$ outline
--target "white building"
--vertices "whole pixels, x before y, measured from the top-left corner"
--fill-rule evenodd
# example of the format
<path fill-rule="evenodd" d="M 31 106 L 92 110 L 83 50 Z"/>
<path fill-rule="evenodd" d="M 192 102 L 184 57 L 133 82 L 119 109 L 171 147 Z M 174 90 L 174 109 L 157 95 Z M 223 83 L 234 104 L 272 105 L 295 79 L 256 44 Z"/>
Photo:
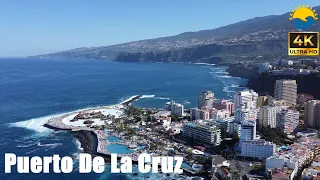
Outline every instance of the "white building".
<path fill-rule="evenodd" d="M 252 90 L 249 90 L 245 91 L 241 91 L 234 94 L 234 108 L 235 110 L 240 108 L 245 109 L 255 109 L 257 104 L 257 102 L 258 94 Z"/>
<path fill-rule="evenodd" d="M 299 112 L 295 110 L 289 109 L 285 110 L 283 110 L 277 114 L 277 128 L 281 129 L 284 133 L 290 134 L 294 132 L 294 131 L 299 125 Z"/>
<path fill-rule="evenodd" d="M 171 111 L 171 115 L 172 114 L 176 116 L 180 117 L 184 116 L 184 106 L 182 104 L 176 103 L 172 101 L 173 102 L 167 102 L 165 105 L 165 110 Z"/>
<path fill-rule="evenodd" d="M 276 128 L 277 123 L 276 118 L 277 120 L 277 116 L 278 108 L 275 106 L 264 106 L 260 108 L 259 119 L 259 127 L 266 127 L 270 126 L 272 128 Z"/>
<path fill-rule="evenodd" d="M 266 173 L 268 174 L 272 174 L 272 170 L 277 169 L 282 170 L 285 166 L 288 170 L 289 168 L 292 172 L 289 174 L 290 180 L 293 180 L 294 176 L 297 174 L 298 170 L 298 161 L 299 160 L 288 157 L 276 155 L 275 155 L 266 159 L 266 167 L 265 165 Z"/>
<path fill-rule="evenodd" d="M 259 160 L 264 159 L 274 155 L 274 154 L 276 150 L 276 145 L 271 142 L 266 141 L 262 139 L 255 139 L 257 140 L 244 141 L 242 142 L 241 147 L 241 156 L 258 158 Z"/>
<path fill-rule="evenodd" d="M 256 139 L 256 121 L 252 121 L 246 120 L 241 123 L 240 136 L 240 145 L 243 141 L 254 140 Z"/>
<path fill-rule="evenodd" d="M 187 138 L 190 138 L 196 141 L 200 141 L 208 144 L 219 145 L 221 141 L 221 134 L 220 129 L 215 126 L 211 126 L 202 124 L 186 123 L 188 124 L 184 124 L 183 129 L 183 136 Z"/>
<path fill-rule="evenodd" d="M 225 129 L 227 133 L 231 133 L 229 132 L 231 131 L 234 129 L 230 127 L 233 125 L 234 117 L 227 117 L 227 118 L 215 120 L 213 121 L 215 126 L 221 129 Z"/>
<path fill-rule="evenodd" d="M 205 91 L 201 91 L 198 95 L 198 108 L 201 109 L 203 107 L 212 107 L 214 102 L 214 93 L 211 91 L 203 90 Z"/>
<path fill-rule="evenodd" d="M 237 109 L 234 114 L 235 120 L 237 122 L 241 122 L 245 120 L 252 120 L 256 121 L 258 119 L 258 115 L 259 109 L 257 108 L 253 109 Z"/>

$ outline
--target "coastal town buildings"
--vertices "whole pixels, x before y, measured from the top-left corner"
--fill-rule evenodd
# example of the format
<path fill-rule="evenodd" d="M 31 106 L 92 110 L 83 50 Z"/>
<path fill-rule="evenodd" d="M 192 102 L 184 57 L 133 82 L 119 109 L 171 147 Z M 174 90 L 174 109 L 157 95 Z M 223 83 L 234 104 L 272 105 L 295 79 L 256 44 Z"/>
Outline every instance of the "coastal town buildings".
<path fill-rule="evenodd" d="M 316 98 L 314 96 L 307 94 L 298 94 L 297 97 L 297 104 L 302 106 L 307 102 L 311 100 L 313 100 Z"/>
<path fill-rule="evenodd" d="M 201 91 L 198 95 L 198 108 L 201 109 L 203 107 L 211 107 L 213 106 L 214 98 L 214 93 L 212 91 L 204 90 L 205 91 Z"/>
<path fill-rule="evenodd" d="M 283 66 L 287 67 L 288 66 L 292 66 L 293 65 L 293 61 L 291 60 L 287 60 L 281 59 L 277 61 L 277 65 L 279 66 Z"/>
<path fill-rule="evenodd" d="M 259 119 L 259 127 L 265 127 L 276 128 L 276 124 L 277 113 L 279 108 L 276 106 L 263 106 L 260 108 Z"/>
<path fill-rule="evenodd" d="M 226 129 L 224 130 L 228 133 L 232 130 L 231 128 L 232 124 L 234 121 L 234 117 L 230 116 L 232 117 L 223 118 L 225 119 L 220 119 L 213 121 L 214 125 L 219 128 L 222 129 Z"/>
<path fill-rule="evenodd" d="M 266 141 L 263 139 L 254 139 L 256 140 L 251 140 L 243 141 L 241 147 L 241 156 L 258 158 L 259 160 L 264 159 L 274 155 L 274 154 L 276 150 L 276 145 L 271 142 Z"/>
<path fill-rule="evenodd" d="M 190 111 L 190 119 L 191 121 L 201 119 L 201 110 L 197 108 L 191 108 Z"/>
<path fill-rule="evenodd" d="M 257 107 L 260 107 L 268 105 L 268 96 L 259 96 L 257 99 Z"/>
<path fill-rule="evenodd" d="M 299 63 L 303 65 L 314 66 L 319 65 L 319 64 L 318 60 L 314 59 L 301 59 L 303 60 L 299 60 Z"/>
<path fill-rule="evenodd" d="M 306 165 L 312 162 L 315 155 L 319 154 L 320 146 L 320 140 L 313 138 L 305 138 L 300 141 L 302 142 L 295 143 L 289 146 L 283 146 L 277 149 L 274 155 L 266 159 L 266 164 L 265 168 L 266 172 L 270 179 L 277 177 L 280 174 L 290 180 L 293 180 L 296 175 L 297 175 L 298 171 L 303 169 L 305 165 Z"/>
<path fill-rule="evenodd" d="M 159 123 L 163 126 L 166 127 L 170 126 L 171 122 L 171 116 L 170 118 L 171 112 L 169 111 L 160 111 L 150 116 L 151 120 Z"/>
<path fill-rule="evenodd" d="M 203 142 L 208 144 L 219 145 L 221 141 L 221 134 L 220 129 L 214 126 L 203 124 L 188 123 L 183 125 L 183 135 L 185 138 L 189 138 L 194 140 L 197 141 Z"/>
<path fill-rule="evenodd" d="M 286 106 L 286 101 L 284 100 L 277 100 L 271 96 L 268 96 L 268 104 L 266 105 L 273 106 Z"/>
<path fill-rule="evenodd" d="M 259 65 L 259 74 L 261 74 L 265 72 L 269 72 L 267 71 L 272 70 L 272 66 L 268 63 L 263 63 Z"/>
<path fill-rule="evenodd" d="M 214 120 L 217 120 L 226 118 L 230 117 L 229 111 L 224 109 L 222 110 L 215 110 L 210 112 L 210 118 Z"/>
<path fill-rule="evenodd" d="M 247 120 L 242 122 L 240 128 L 241 126 L 240 133 L 240 144 L 242 144 L 242 142 L 250 140 L 255 140 L 256 138 L 256 121 L 253 121 Z"/>
<path fill-rule="evenodd" d="M 228 111 L 230 115 L 232 115 L 234 111 L 234 105 L 230 100 L 220 99 L 220 100 L 213 103 L 213 108 L 217 109 L 218 110 L 226 110 Z"/>
<path fill-rule="evenodd" d="M 176 115 L 174 116 L 180 117 L 184 116 L 184 106 L 182 104 L 176 103 L 172 101 L 173 102 L 167 102 L 165 105 L 165 110 L 171 111 L 171 114 Z"/>
<path fill-rule="evenodd" d="M 304 108 L 304 120 L 307 127 L 312 128 L 320 128 L 320 101 L 318 100 L 312 100 L 307 102 L 306 101 Z"/>
<path fill-rule="evenodd" d="M 259 109 L 255 108 L 256 109 L 252 109 L 246 108 L 248 109 L 239 109 L 235 110 L 234 117 L 235 117 L 235 121 L 237 122 L 241 122 L 245 120 L 252 120 L 256 121 L 258 119 L 258 115 Z"/>
<path fill-rule="evenodd" d="M 277 128 L 283 131 L 284 133 L 289 134 L 293 133 L 295 130 L 299 125 L 299 112 L 295 110 L 291 109 L 285 109 L 283 110 L 277 114 L 277 118 L 276 120 L 277 124 Z"/>
<path fill-rule="evenodd" d="M 289 106 L 296 105 L 297 95 L 297 87 L 296 80 L 276 80 L 276 83 L 274 87 L 274 96 L 276 100 L 285 100 L 287 105 Z"/>
<path fill-rule="evenodd" d="M 302 173 L 302 179 L 305 180 L 316 180 L 320 179 L 320 157 L 319 155 L 317 156 L 313 159 L 313 161 L 309 167 L 304 169 Z"/>
<path fill-rule="evenodd" d="M 247 109 L 255 109 L 257 104 L 257 102 L 258 94 L 252 90 L 249 90 L 245 91 L 241 91 L 234 94 L 234 109 L 240 109 L 238 108 Z"/>

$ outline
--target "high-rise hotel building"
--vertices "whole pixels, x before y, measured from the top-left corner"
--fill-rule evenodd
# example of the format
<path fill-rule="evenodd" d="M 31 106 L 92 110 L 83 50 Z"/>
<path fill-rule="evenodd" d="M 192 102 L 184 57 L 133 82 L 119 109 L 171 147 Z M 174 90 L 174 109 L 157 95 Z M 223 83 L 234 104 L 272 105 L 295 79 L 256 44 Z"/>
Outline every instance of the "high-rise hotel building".
<path fill-rule="evenodd" d="M 241 91 L 234 94 L 234 109 L 255 109 L 257 105 L 257 102 L 258 94 L 252 90 L 247 90 L 249 91 Z"/>
<path fill-rule="evenodd" d="M 289 106 L 296 105 L 297 93 L 297 85 L 296 80 L 276 80 L 276 83 L 274 87 L 274 97 L 278 100 L 285 100 L 287 105 Z"/>
<path fill-rule="evenodd" d="M 304 120 L 306 125 L 310 128 L 315 128 L 320 129 L 320 101 L 318 100 L 313 100 L 306 102 L 304 108 Z"/>

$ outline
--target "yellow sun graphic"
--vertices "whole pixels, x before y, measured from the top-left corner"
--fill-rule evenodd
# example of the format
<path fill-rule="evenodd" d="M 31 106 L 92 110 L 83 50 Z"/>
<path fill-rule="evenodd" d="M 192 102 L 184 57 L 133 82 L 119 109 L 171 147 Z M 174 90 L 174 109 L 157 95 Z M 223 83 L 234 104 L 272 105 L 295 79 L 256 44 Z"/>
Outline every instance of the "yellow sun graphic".
<path fill-rule="evenodd" d="M 306 22 L 308 20 L 305 18 L 310 17 L 311 17 L 315 20 L 318 20 L 317 16 L 316 11 L 312 9 L 313 8 L 308 6 L 308 5 L 300 5 L 297 7 L 293 10 L 292 9 L 292 14 L 289 15 L 292 17 L 288 18 L 291 20 L 296 19 L 301 19 L 301 20 Z"/>

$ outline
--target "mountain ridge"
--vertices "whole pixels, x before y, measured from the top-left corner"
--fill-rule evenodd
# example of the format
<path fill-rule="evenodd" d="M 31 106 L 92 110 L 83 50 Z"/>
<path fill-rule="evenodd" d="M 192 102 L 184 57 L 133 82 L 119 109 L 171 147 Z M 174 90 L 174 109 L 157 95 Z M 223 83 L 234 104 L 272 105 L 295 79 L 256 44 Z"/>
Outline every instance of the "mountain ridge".
<path fill-rule="evenodd" d="M 107 46 L 93 47 L 83 47 L 44 55 L 32 56 L 32 58 L 73 58 L 102 59 L 122 61 L 151 61 L 174 62 L 178 61 L 189 62 L 207 62 L 210 58 L 216 59 L 208 63 L 216 63 L 219 61 L 248 60 L 256 58 L 265 59 L 272 57 L 285 57 L 287 53 L 286 51 L 287 35 L 287 31 L 295 31 L 295 27 L 289 19 L 289 12 L 281 15 L 272 15 L 260 17 L 256 17 L 214 29 L 202 30 L 194 32 L 186 32 L 176 35 L 135 41 Z M 320 31 L 319 22 L 316 22 L 310 31 Z M 319 12 L 320 5 L 313 8 Z M 276 53 L 270 51 L 277 49 Z M 249 56 L 246 58 L 243 56 Z"/>

